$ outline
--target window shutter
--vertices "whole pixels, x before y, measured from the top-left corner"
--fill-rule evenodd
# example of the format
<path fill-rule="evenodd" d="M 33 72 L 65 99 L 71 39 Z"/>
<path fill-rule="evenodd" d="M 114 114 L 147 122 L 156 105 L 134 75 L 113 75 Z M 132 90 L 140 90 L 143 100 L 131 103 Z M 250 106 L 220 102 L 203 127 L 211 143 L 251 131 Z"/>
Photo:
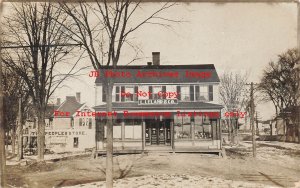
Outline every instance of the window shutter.
<path fill-rule="evenodd" d="M 125 100 L 125 86 L 121 86 L 121 101 L 124 102 Z"/>
<path fill-rule="evenodd" d="M 116 102 L 119 101 L 120 101 L 120 87 L 118 86 L 116 86 Z"/>
<path fill-rule="evenodd" d="M 138 86 L 134 86 L 134 91 L 133 95 L 134 97 L 134 101 L 138 101 Z"/>
<path fill-rule="evenodd" d="M 102 87 L 102 102 L 106 102 L 106 92 L 104 84 Z"/>
<path fill-rule="evenodd" d="M 153 89 L 152 86 L 149 86 L 149 99 L 152 99 L 153 98 L 152 91 L 153 93 Z"/>
<path fill-rule="evenodd" d="M 181 90 L 180 86 L 177 86 L 177 95 L 178 93 L 177 97 L 178 95 L 177 99 L 180 100 L 181 100 Z"/>
<path fill-rule="evenodd" d="M 209 85 L 209 101 L 213 101 L 213 85 Z"/>
<path fill-rule="evenodd" d="M 166 99 L 166 94 L 165 96 L 166 90 L 166 86 L 162 86 L 162 92 L 164 93 L 163 98 L 164 99 Z"/>
<path fill-rule="evenodd" d="M 196 85 L 195 87 L 196 101 L 200 100 L 199 99 L 200 93 L 200 89 L 199 85 Z"/>
<path fill-rule="evenodd" d="M 192 84 L 190 87 L 190 101 L 194 101 L 194 87 Z"/>

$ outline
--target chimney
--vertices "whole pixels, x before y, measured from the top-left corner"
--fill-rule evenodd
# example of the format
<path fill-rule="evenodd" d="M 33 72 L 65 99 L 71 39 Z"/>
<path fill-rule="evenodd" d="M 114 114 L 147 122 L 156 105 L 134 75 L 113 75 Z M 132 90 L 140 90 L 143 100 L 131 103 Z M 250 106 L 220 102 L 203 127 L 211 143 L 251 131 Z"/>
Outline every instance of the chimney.
<path fill-rule="evenodd" d="M 61 98 L 57 98 L 57 100 L 56 105 L 59 106 L 61 105 Z"/>
<path fill-rule="evenodd" d="M 147 66 L 151 66 L 152 64 L 152 62 L 147 62 Z"/>
<path fill-rule="evenodd" d="M 76 92 L 76 99 L 79 104 L 80 102 L 80 92 Z"/>
<path fill-rule="evenodd" d="M 156 66 L 160 65 L 160 52 L 152 52 L 152 59 L 153 65 L 157 65 Z"/>

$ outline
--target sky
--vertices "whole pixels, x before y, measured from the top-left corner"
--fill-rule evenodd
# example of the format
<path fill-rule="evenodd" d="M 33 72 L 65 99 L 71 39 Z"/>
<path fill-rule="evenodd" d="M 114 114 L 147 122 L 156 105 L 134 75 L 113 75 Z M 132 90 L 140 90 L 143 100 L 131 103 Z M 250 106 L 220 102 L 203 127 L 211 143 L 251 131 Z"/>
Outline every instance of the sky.
<path fill-rule="evenodd" d="M 163 16 L 168 18 L 183 21 L 180 23 L 172 23 L 171 28 L 166 28 L 149 24 L 145 25 L 130 36 L 131 42 L 141 49 L 140 60 L 134 62 L 130 65 L 138 65 L 145 64 L 151 60 L 152 52 L 157 51 L 161 53 L 161 65 L 186 64 L 214 64 L 219 75 L 224 72 L 233 71 L 242 73 L 249 72 L 248 82 L 259 82 L 262 75 L 262 71 L 271 60 L 276 61 L 278 55 L 290 48 L 296 47 L 297 41 L 297 7 L 296 3 L 224 3 L 220 4 L 210 3 L 179 3 L 178 5 L 166 11 Z M 94 78 L 88 77 L 89 69 L 76 79 L 70 79 L 63 84 L 68 86 L 58 89 L 52 97 L 65 99 L 65 95 L 75 95 L 76 92 L 81 92 L 81 101 L 93 106 L 95 101 Z M 262 120 L 269 119 L 275 112 L 274 108 L 271 103 L 258 104 L 258 110 Z M 162 4 L 156 3 L 144 3 L 142 11 L 137 12 L 136 22 L 142 17 L 156 10 Z M 126 64 L 131 61 L 132 55 L 132 49 L 125 47 L 122 52 L 120 60 L 120 64 Z M 85 64 L 90 64 L 87 58 L 80 63 Z"/>

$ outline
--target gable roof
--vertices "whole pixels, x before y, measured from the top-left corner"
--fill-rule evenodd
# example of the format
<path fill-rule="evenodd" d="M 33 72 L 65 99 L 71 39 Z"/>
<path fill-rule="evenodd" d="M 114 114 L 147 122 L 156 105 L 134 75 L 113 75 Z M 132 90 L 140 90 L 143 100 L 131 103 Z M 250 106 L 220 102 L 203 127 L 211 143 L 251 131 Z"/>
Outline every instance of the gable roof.
<path fill-rule="evenodd" d="M 54 104 L 48 104 L 46 108 L 45 114 L 45 118 L 49 118 L 53 116 L 54 111 L 55 111 L 60 107 L 58 105 Z"/>
<path fill-rule="evenodd" d="M 57 110 L 59 111 L 66 112 L 70 112 L 70 116 L 69 117 L 70 117 L 80 108 L 84 105 L 84 103 L 82 104 L 77 101 L 75 96 L 66 96 L 66 99 Z M 62 117 L 60 116 L 54 116 L 57 117 Z M 64 117 L 68 117 L 69 116 L 62 116 Z"/>
<path fill-rule="evenodd" d="M 219 78 L 214 65 L 212 64 L 200 64 L 196 65 L 154 65 L 132 66 L 118 66 L 113 70 L 111 66 L 105 67 L 99 70 L 100 76 L 96 78 L 95 83 L 101 84 L 105 78 L 113 79 L 113 83 L 195 83 L 216 82 L 220 82 Z M 110 71 L 117 72 L 120 74 L 124 74 L 122 76 L 114 77 L 105 76 L 105 73 Z M 198 74 L 193 77 L 186 73 L 190 73 L 192 72 Z M 147 75 L 148 76 L 142 76 Z"/>

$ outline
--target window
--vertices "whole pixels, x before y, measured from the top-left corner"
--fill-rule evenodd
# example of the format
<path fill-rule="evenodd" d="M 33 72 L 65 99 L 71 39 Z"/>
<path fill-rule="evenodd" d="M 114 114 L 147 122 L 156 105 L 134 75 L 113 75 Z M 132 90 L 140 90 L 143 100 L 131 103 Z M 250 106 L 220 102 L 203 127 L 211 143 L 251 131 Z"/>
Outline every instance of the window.
<path fill-rule="evenodd" d="M 191 100 L 190 95 L 190 87 L 188 86 L 181 86 L 181 94 L 180 92 L 181 96 L 181 100 L 184 101 L 190 101 Z"/>
<path fill-rule="evenodd" d="M 89 123 L 88 126 L 89 124 L 89 129 L 92 129 L 92 118 L 89 118 Z"/>
<path fill-rule="evenodd" d="M 209 101 L 213 101 L 213 85 L 209 85 Z"/>
<path fill-rule="evenodd" d="M 162 99 L 163 97 L 158 95 L 159 92 L 162 92 L 162 86 L 152 86 L 153 90 L 152 89 L 153 93 L 152 92 L 153 99 Z"/>
<path fill-rule="evenodd" d="M 176 139 L 190 139 L 191 137 L 191 124 L 190 122 L 191 120 L 189 116 L 180 116 L 174 115 L 174 135 Z"/>
<path fill-rule="evenodd" d="M 71 126 L 73 129 L 74 125 L 74 119 L 75 118 L 71 117 Z"/>
<path fill-rule="evenodd" d="M 78 137 L 74 137 L 73 140 L 73 146 L 74 148 L 78 148 L 79 142 L 79 138 Z"/>
<path fill-rule="evenodd" d="M 126 92 L 125 98 L 125 100 L 126 102 L 131 101 L 135 101 L 133 99 L 134 91 L 134 87 L 132 86 L 126 86 L 125 89 L 125 94 Z"/>
<path fill-rule="evenodd" d="M 197 86 L 195 87 L 196 93 L 196 100 L 199 101 L 208 101 L 209 97 L 208 99 L 208 86 L 199 85 L 201 86 Z"/>
<path fill-rule="evenodd" d="M 116 102 L 120 101 L 120 86 L 116 86 L 116 96 L 115 100 Z"/>
<path fill-rule="evenodd" d="M 117 86 L 116 89 L 116 101 L 120 101 L 120 97 L 122 102 L 126 101 L 127 102 L 137 101 L 138 100 L 138 96 L 137 94 L 138 90 L 138 86 L 121 86 L 121 91 L 119 86 Z"/>
<path fill-rule="evenodd" d="M 102 102 L 106 102 L 106 93 L 105 86 L 102 86 Z"/>
<path fill-rule="evenodd" d="M 79 126 L 82 126 L 82 118 L 79 118 Z"/>

